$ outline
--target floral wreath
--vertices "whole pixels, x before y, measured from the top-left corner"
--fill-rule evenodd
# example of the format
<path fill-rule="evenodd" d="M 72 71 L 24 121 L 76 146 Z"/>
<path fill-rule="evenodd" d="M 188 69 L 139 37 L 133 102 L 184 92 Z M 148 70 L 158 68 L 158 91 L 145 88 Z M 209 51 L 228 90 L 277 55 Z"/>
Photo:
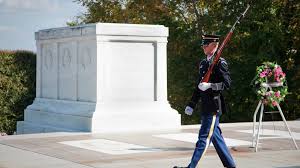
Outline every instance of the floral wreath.
<path fill-rule="evenodd" d="M 254 86 L 256 86 L 256 92 L 258 96 L 258 98 L 262 100 L 265 105 L 269 105 L 271 107 L 277 106 L 277 103 L 279 103 L 284 100 L 285 97 L 288 93 L 288 89 L 286 79 L 286 75 L 282 70 L 282 69 L 278 64 L 271 62 L 264 62 L 262 65 L 257 67 L 256 70 L 256 75 L 254 79 L 253 78 Z"/>

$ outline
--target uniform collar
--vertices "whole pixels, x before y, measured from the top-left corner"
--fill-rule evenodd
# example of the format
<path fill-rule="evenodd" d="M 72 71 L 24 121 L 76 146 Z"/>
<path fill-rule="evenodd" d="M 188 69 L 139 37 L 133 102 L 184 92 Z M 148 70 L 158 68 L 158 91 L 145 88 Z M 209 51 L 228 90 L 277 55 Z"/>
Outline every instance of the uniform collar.
<path fill-rule="evenodd" d="M 211 59 L 213 55 L 209 55 L 211 56 L 207 56 L 206 60 L 209 61 L 211 60 L 209 59 Z"/>

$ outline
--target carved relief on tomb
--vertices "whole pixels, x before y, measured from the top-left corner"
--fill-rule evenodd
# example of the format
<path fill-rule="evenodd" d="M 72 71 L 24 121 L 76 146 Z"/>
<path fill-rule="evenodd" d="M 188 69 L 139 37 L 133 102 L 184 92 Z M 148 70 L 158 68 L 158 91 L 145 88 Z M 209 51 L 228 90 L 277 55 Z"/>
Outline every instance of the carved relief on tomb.
<path fill-rule="evenodd" d="M 80 101 L 84 101 L 95 102 L 96 100 L 96 78 L 97 80 L 96 73 L 97 69 L 96 68 L 96 42 L 91 40 L 83 40 L 78 42 L 78 62 L 77 66 L 78 70 L 78 100 Z"/>
<path fill-rule="evenodd" d="M 46 70 L 50 70 L 53 66 L 53 54 L 51 50 L 49 49 L 48 48 L 45 52 L 44 59 L 44 67 Z"/>
<path fill-rule="evenodd" d="M 91 53 L 91 49 L 88 47 L 86 47 L 82 49 L 80 54 L 79 55 L 79 63 L 80 67 L 82 70 L 86 70 L 90 65 L 92 61 Z"/>
<path fill-rule="evenodd" d="M 63 51 L 63 55 L 61 56 L 62 60 L 62 64 L 61 64 L 63 68 L 68 68 L 70 65 L 72 60 L 72 56 L 69 48 L 64 48 Z"/>
<path fill-rule="evenodd" d="M 41 44 L 41 53 L 40 58 L 41 56 L 41 63 L 40 61 L 41 67 L 40 81 L 41 87 L 41 97 L 46 98 L 57 98 L 57 51 L 56 45 L 54 44 L 44 43 L 46 44 Z"/>

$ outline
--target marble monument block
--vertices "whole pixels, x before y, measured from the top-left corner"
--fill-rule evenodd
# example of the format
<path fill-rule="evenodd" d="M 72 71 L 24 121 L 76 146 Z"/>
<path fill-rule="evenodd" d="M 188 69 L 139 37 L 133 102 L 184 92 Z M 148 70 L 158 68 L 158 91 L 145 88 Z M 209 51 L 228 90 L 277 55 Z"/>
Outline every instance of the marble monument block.
<path fill-rule="evenodd" d="M 28 133 L 67 131 L 76 131 L 104 133 L 131 131 L 147 131 L 179 128 L 181 124 L 180 114 L 171 107 L 167 99 L 167 46 L 168 28 L 160 25 L 117 24 L 107 23 L 98 23 L 71 27 L 56 28 L 37 31 L 35 35 L 37 47 L 37 64 L 36 97 L 33 103 L 26 108 L 24 114 L 24 121 L 18 121 L 17 128 L 17 134 Z"/>

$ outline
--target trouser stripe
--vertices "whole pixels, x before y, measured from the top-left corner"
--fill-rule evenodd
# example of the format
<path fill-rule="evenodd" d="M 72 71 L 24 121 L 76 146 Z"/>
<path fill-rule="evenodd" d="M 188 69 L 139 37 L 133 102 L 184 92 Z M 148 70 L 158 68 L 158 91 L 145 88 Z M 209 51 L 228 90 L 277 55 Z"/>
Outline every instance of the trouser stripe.
<path fill-rule="evenodd" d="M 213 134 L 214 130 L 215 123 L 216 119 L 216 115 L 213 115 L 213 117 L 210 129 L 208 136 L 206 140 L 206 145 L 204 150 L 199 160 L 199 162 L 200 162 L 206 151 L 210 143 L 210 140 Z"/>

